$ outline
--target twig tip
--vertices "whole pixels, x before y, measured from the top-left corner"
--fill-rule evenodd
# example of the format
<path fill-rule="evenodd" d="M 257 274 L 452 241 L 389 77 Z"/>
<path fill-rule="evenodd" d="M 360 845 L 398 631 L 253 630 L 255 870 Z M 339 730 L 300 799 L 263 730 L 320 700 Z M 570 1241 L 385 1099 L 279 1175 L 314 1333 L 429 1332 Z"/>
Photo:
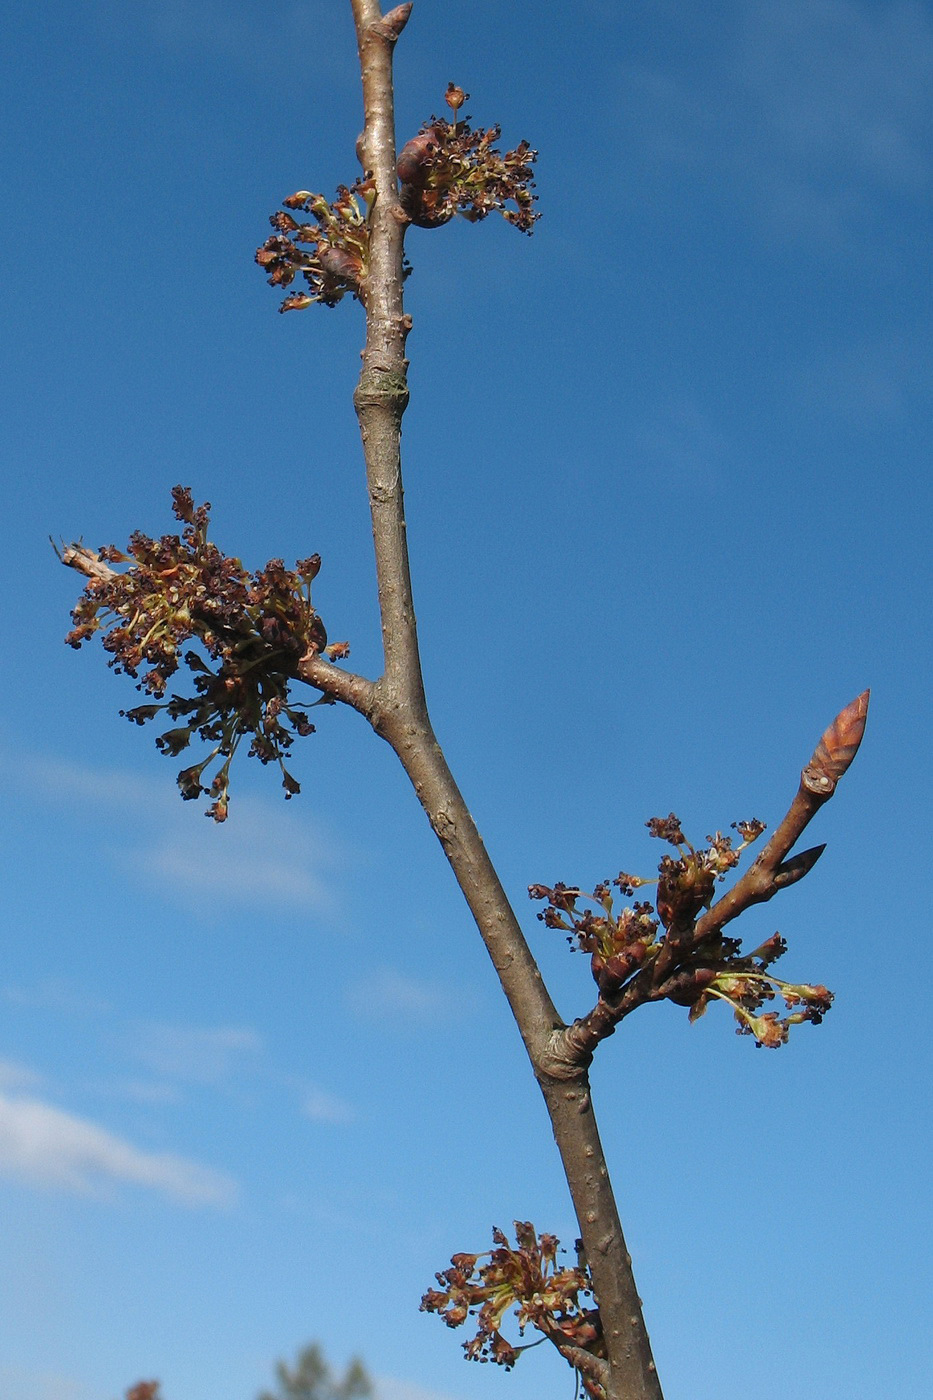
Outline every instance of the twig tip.
<path fill-rule="evenodd" d="M 824 733 L 804 773 L 804 783 L 811 791 L 829 796 L 840 778 L 846 771 L 854 758 L 862 740 L 866 726 L 870 695 L 870 690 L 866 689 L 839 713 Z"/>

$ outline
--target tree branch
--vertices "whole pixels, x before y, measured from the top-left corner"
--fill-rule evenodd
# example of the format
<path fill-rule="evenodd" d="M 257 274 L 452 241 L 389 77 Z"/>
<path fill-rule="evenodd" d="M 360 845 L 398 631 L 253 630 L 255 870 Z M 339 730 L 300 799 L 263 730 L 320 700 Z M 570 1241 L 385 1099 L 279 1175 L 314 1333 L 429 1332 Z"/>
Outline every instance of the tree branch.
<path fill-rule="evenodd" d="M 366 461 L 386 670 L 378 685 L 372 725 L 396 750 L 441 843 L 493 961 L 544 1094 L 591 1267 L 609 1352 L 608 1400 L 661 1400 L 661 1393 L 591 1104 L 585 1071 L 548 1051 L 553 1032 L 563 1026 L 480 836 L 433 733 L 425 699 L 408 560 L 400 454 L 400 425 L 408 400 L 404 343 L 411 324 L 402 307 L 403 243 L 407 219 L 399 205 L 393 116 L 392 51 L 401 24 L 381 18 L 377 0 L 351 0 L 357 31 L 364 100 L 363 162 L 375 182 L 376 196 L 370 230 L 369 267 L 362 296 L 368 322 L 362 372 L 354 397 Z"/>

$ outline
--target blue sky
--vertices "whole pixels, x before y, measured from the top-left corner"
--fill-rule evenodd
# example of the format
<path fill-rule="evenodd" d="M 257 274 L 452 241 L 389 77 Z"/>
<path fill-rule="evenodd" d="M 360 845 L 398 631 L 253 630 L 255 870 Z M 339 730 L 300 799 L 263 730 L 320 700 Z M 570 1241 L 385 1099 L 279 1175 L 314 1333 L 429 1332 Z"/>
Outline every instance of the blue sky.
<path fill-rule="evenodd" d="M 748 934 L 786 934 L 786 975 L 826 982 L 838 995 L 831 1016 L 776 1054 L 757 1051 L 714 1011 L 693 1027 L 670 1005 L 639 1013 L 604 1047 L 593 1072 L 600 1117 L 668 1400 L 722 1400 L 754 1390 L 919 1400 L 928 1388 L 930 1054 L 921 947 L 928 936 L 930 370 L 933 6 L 856 0 L 578 5 L 552 16 L 482 0 L 420 1 L 397 52 L 399 132 L 411 135 L 456 79 L 476 121 L 538 146 L 541 220 L 532 240 L 494 223 L 411 235 L 412 405 L 404 422 L 408 515 L 427 681 L 437 729 L 567 1018 L 590 1005 L 586 964 L 536 922 L 522 892 L 529 881 L 588 881 L 657 860 L 643 822 L 673 808 L 698 837 L 746 816 L 778 820 L 822 728 L 866 684 L 874 691 L 864 751 L 811 830 L 829 848 L 810 880 L 748 918 Z M 214 503 L 214 538 L 252 565 L 321 551 L 315 597 L 332 637 L 350 638 L 356 670 L 379 669 L 370 538 L 351 395 L 363 329 L 358 305 L 282 317 L 251 256 L 282 196 L 352 179 L 360 109 L 351 23 L 344 3 L 55 2 L 11 7 L 5 42 L 3 454 L 7 467 L 6 640 L 0 736 L 7 934 L 0 979 L 0 1388 L 5 1400 L 114 1400 L 135 1378 L 160 1375 L 167 1400 L 248 1400 L 270 1379 L 273 1360 L 318 1337 L 336 1362 L 361 1352 L 388 1400 L 477 1400 L 571 1394 L 571 1373 L 539 1348 L 510 1375 L 461 1360 L 458 1339 L 416 1305 L 453 1250 L 483 1248 L 491 1226 L 523 1217 L 573 1243 L 574 1224 L 537 1093 L 477 935 L 394 759 L 354 715 L 328 711 L 295 760 L 303 795 L 286 805 L 270 772 L 235 772 L 230 821 L 219 829 L 174 793 L 174 766 L 116 714 L 135 694 L 95 653 L 62 647 L 76 582 L 51 556 L 48 534 L 100 544 L 169 528 L 169 488 L 181 481 Z"/>

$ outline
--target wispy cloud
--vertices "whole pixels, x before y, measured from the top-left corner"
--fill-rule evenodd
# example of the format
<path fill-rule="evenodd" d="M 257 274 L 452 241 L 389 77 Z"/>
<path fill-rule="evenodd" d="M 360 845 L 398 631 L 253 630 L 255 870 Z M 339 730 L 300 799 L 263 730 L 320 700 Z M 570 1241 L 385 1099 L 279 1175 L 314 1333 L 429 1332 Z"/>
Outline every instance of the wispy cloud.
<path fill-rule="evenodd" d="M 245 1058 L 252 1059 L 262 1048 L 262 1040 L 255 1031 L 247 1027 L 221 1027 L 207 1028 L 144 1022 L 134 1027 L 132 1038 L 132 1052 L 137 1059 L 157 1074 L 167 1078 L 200 1085 L 216 1084 L 229 1077 Z"/>
<path fill-rule="evenodd" d="M 456 1400 L 447 1392 L 442 1392 L 426 1388 L 409 1381 L 382 1375 L 375 1377 L 376 1400 Z"/>
<path fill-rule="evenodd" d="M 20 1062 L 6 1059 L 0 1059 L 0 1090 L 15 1090 L 27 1088 L 34 1088 L 42 1082 L 42 1076 L 31 1067 Z"/>
<path fill-rule="evenodd" d="M 874 341 L 850 337 L 842 347 L 821 354 L 805 353 L 798 365 L 788 374 L 788 387 L 807 408 L 837 414 L 850 423 L 863 423 L 866 419 L 900 421 L 911 411 L 911 404 L 927 396 L 933 362 L 928 344 L 892 337 Z"/>
<path fill-rule="evenodd" d="M 100 850 L 116 868 L 205 915 L 231 906 L 299 908 L 305 912 L 332 914 L 338 905 L 334 874 L 341 861 L 336 846 L 297 804 L 247 795 L 234 799 L 229 820 L 222 827 L 204 819 L 203 811 L 180 802 L 168 764 L 162 780 L 84 765 L 69 759 L 6 751 L 0 753 L 0 767 L 27 795 L 71 810 L 100 841 Z"/>
<path fill-rule="evenodd" d="M 58 1189 L 79 1194 L 92 1194 L 118 1183 L 150 1189 L 186 1205 L 229 1206 L 237 1198 L 237 1187 L 231 1177 L 176 1154 L 147 1152 L 91 1122 L 35 1098 L 0 1095 L 0 1173 L 33 1186 Z"/>
<path fill-rule="evenodd" d="M 314 1086 L 309 1086 L 304 1092 L 301 1102 L 302 1113 L 311 1120 L 315 1122 L 334 1125 L 343 1125 L 352 1122 L 356 1116 L 353 1108 L 349 1103 Z"/>
<path fill-rule="evenodd" d="M 632 433 L 634 451 L 650 466 L 653 480 L 660 485 L 691 486 L 701 493 L 725 484 L 732 452 L 731 445 L 695 402 L 681 399 L 653 409 L 651 418 L 635 424 Z"/>
<path fill-rule="evenodd" d="M 186 896 L 199 896 L 205 908 L 212 903 L 244 902 L 265 907 L 278 904 L 326 913 L 336 908 L 336 900 L 321 869 L 332 853 L 306 820 L 295 821 L 294 805 L 277 807 L 269 801 L 247 797 L 239 799 L 230 819 L 221 827 L 205 820 L 158 833 L 152 841 L 129 852 L 126 862 L 150 883 Z"/>
<path fill-rule="evenodd" d="M 87 1386 L 73 1378 L 47 1370 L 28 1370 L 17 1366 L 0 1365 L 0 1393 L 4 1400 L 91 1400 L 93 1393 Z"/>
<path fill-rule="evenodd" d="M 44 980 L 33 988 L 10 985 L 4 986 L 0 994 L 8 1003 L 33 1009 L 46 1010 L 72 1015 L 95 1015 L 112 1010 L 109 1003 L 72 987 L 58 980 Z"/>
<path fill-rule="evenodd" d="M 358 1015 L 364 1018 L 385 1021 L 428 1023 L 452 1014 L 463 1005 L 462 997 L 454 998 L 449 989 L 439 984 L 406 977 L 388 966 L 374 969 L 370 974 L 355 981 L 347 995 L 350 1007 Z"/>
<path fill-rule="evenodd" d="M 315 76 L 319 84 L 341 71 L 339 61 L 341 33 L 345 37 L 346 25 L 341 26 L 342 12 L 326 0 L 280 0 L 273 8 L 259 4 L 233 6 L 220 0 L 144 0 L 135 7 L 115 6 L 111 1 L 102 8 L 118 23 L 142 27 L 164 48 L 198 57 L 208 54 L 236 65 L 239 69 L 268 76 L 293 69 L 295 52 L 313 52 Z"/>
<path fill-rule="evenodd" d="M 129 1078 L 116 1080 L 111 1082 L 94 1082 L 85 1086 L 88 1090 L 104 1097 L 144 1105 L 174 1105 L 180 1103 L 183 1097 L 177 1086 L 167 1083 Z"/>
<path fill-rule="evenodd" d="M 782 5 L 748 3 L 737 52 L 737 76 L 753 100 L 761 121 L 781 144 L 827 175 L 841 165 L 887 188 L 922 186 L 929 177 L 933 82 L 933 25 L 928 9 L 918 3 L 868 4 L 855 0 L 786 0 Z"/>
<path fill-rule="evenodd" d="M 686 50 L 663 68 L 630 63 L 623 71 L 621 108 L 631 150 L 643 154 L 647 178 L 674 186 L 673 174 L 693 167 L 707 186 L 720 185 L 755 211 L 771 238 L 817 237 L 834 244 L 852 242 L 861 223 L 889 217 L 891 193 L 907 198 L 923 195 L 933 176 L 933 21 L 928 8 L 912 0 L 878 6 L 861 0 L 788 0 L 778 5 L 757 0 L 740 0 L 733 27 L 701 65 Z"/>

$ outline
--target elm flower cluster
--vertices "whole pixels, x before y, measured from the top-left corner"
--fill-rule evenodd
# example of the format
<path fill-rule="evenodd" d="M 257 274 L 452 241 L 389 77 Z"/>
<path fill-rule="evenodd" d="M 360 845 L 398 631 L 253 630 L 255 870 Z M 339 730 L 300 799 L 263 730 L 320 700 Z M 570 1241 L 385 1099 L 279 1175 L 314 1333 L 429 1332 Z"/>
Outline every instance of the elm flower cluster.
<path fill-rule="evenodd" d="M 457 1328 L 471 1318 L 477 1325 L 476 1335 L 462 1345 L 468 1359 L 494 1362 L 511 1369 L 524 1347 L 511 1344 L 500 1331 L 508 1313 L 515 1311 L 520 1334 L 530 1324 L 556 1345 L 570 1345 L 600 1356 L 605 1356 L 598 1310 L 581 1304 L 581 1297 L 592 1296 L 592 1280 L 584 1267 L 560 1268 L 557 1262 L 559 1240 L 551 1234 L 537 1235 L 531 1222 L 514 1221 L 517 1248 L 511 1246 L 503 1231 L 493 1229 L 494 1249 L 482 1254 L 454 1254 L 449 1268 L 435 1275 L 440 1288 L 427 1290 L 422 1299 L 420 1310 L 439 1314 L 450 1328 Z"/>
<path fill-rule="evenodd" d="M 503 155 L 494 145 L 501 134 L 500 126 L 473 130 L 467 120 L 458 120 L 459 109 L 469 96 L 451 83 L 445 98 L 453 114 L 451 122 L 434 116 L 403 148 L 398 157 L 397 170 L 401 184 L 400 199 L 405 212 L 416 226 L 435 229 L 459 214 L 473 223 L 496 211 L 522 232 L 530 233 L 537 218 L 532 167 L 538 155 L 525 140 Z"/>
<path fill-rule="evenodd" d="M 311 602 L 311 584 L 321 565 L 317 554 L 299 561 L 291 571 L 277 558 L 252 574 L 207 539 L 210 504 L 195 507 L 190 489 L 177 487 L 172 492 L 175 517 L 185 526 L 181 534 L 153 539 L 140 532 L 133 533 L 126 553 L 109 546 L 96 555 L 72 546 L 93 561 L 131 564 L 122 572 L 98 566 L 71 616 L 75 625 L 65 640 L 76 649 L 100 630 L 111 668 L 131 676 L 155 701 L 121 713 L 140 726 L 162 714 L 177 723 L 155 739 L 161 751 L 173 757 L 182 753 L 196 736 L 210 746 L 207 755 L 177 775 L 181 796 L 192 800 L 207 792 L 213 799 L 206 813 L 218 822 L 227 817 L 230 764 L 243 738 L 251 736 L 249 754 L 264 764 L 279 763 L 287 798 L 301 790 L 283 761 L 295 738 L 314 731 L 306 712 L 311 706 L 293 701 L 289 691 L 303 656 L 326 652 L 333 660 L 348 654 L 346 643 L 328 645 L 325 629 Z M 193 694 L 165 696 L 169 682 L 184 663 L 193 678 Z M 209 783 L 204 772 L 216 761 L 218 765 Z M 191 641 L 198 649 L 183 649 Z"/>
<path fill-rule="evenodd" d="M 601 996 L 627 1011 L 644 1002 L 667 999 L 689 1008 L 691 1022 L 703 1014 L 713 999 L 729 1003 L 737 1021 L 737 1033 L 753 1035 L 757 1045 L 775 1048 L 786 1042 L 790 1026 L 807 1020 L 817 1025 L 831 1006 L 832 994 L 822 985 L 785 983 L 773 975 L 770 965 L 786 952 L 786 943 L 777 933 L 750 954 L 742 954 L 740 941 L 718 932 L 698 943 L 695 936 L 697 916 L 712 903 L 715 884 L 739 864 L 741 853 L 766 830 L 758 819 L 733 824 L 741 843 L 717 831 L 706 848 L 696 849 L 685 838 L 679 819 L 673 814 L 647 822 L 650 834 L 674 847 L 678 855 L 664 854 L 659 864 L 657 881 L 621 872 L 611 881 L 602 881 L 590 892 L 558 882 L 553 888 L 540 884 L 529 886 L 530 898 L 548 902 L 538 916 L 547 927 L 565 931 L 570 945 L 590 954 L 591 970 Z M 656 905 L 643 901 L 616 908 L 617 897 L 630 898 L 638 888 L 657 883 Z M 789 1014 L 761 1010 L 765 1003 L 781 998 Z"/>
<path fill-rule="evenodd" d="M 308 290 L 289 293 L 279 308 L 281 312 L 304 308 L 318 302 L 333 308 L 348 291 L 359 300 L 363 298 L 368 262 L 369 238 L 369 215 L 375 195 L 373 181 L 358 181 L 350 188 L 341 185 L 332 204 L 321 195 L 302 190 L 283 200 L 285 208 L 270 216 L 270 222 L 277 231 L 256 253 L 256 262 L 267 271 L 270 285 L 288 287 L 298 274 L 304 278 Z"/>

